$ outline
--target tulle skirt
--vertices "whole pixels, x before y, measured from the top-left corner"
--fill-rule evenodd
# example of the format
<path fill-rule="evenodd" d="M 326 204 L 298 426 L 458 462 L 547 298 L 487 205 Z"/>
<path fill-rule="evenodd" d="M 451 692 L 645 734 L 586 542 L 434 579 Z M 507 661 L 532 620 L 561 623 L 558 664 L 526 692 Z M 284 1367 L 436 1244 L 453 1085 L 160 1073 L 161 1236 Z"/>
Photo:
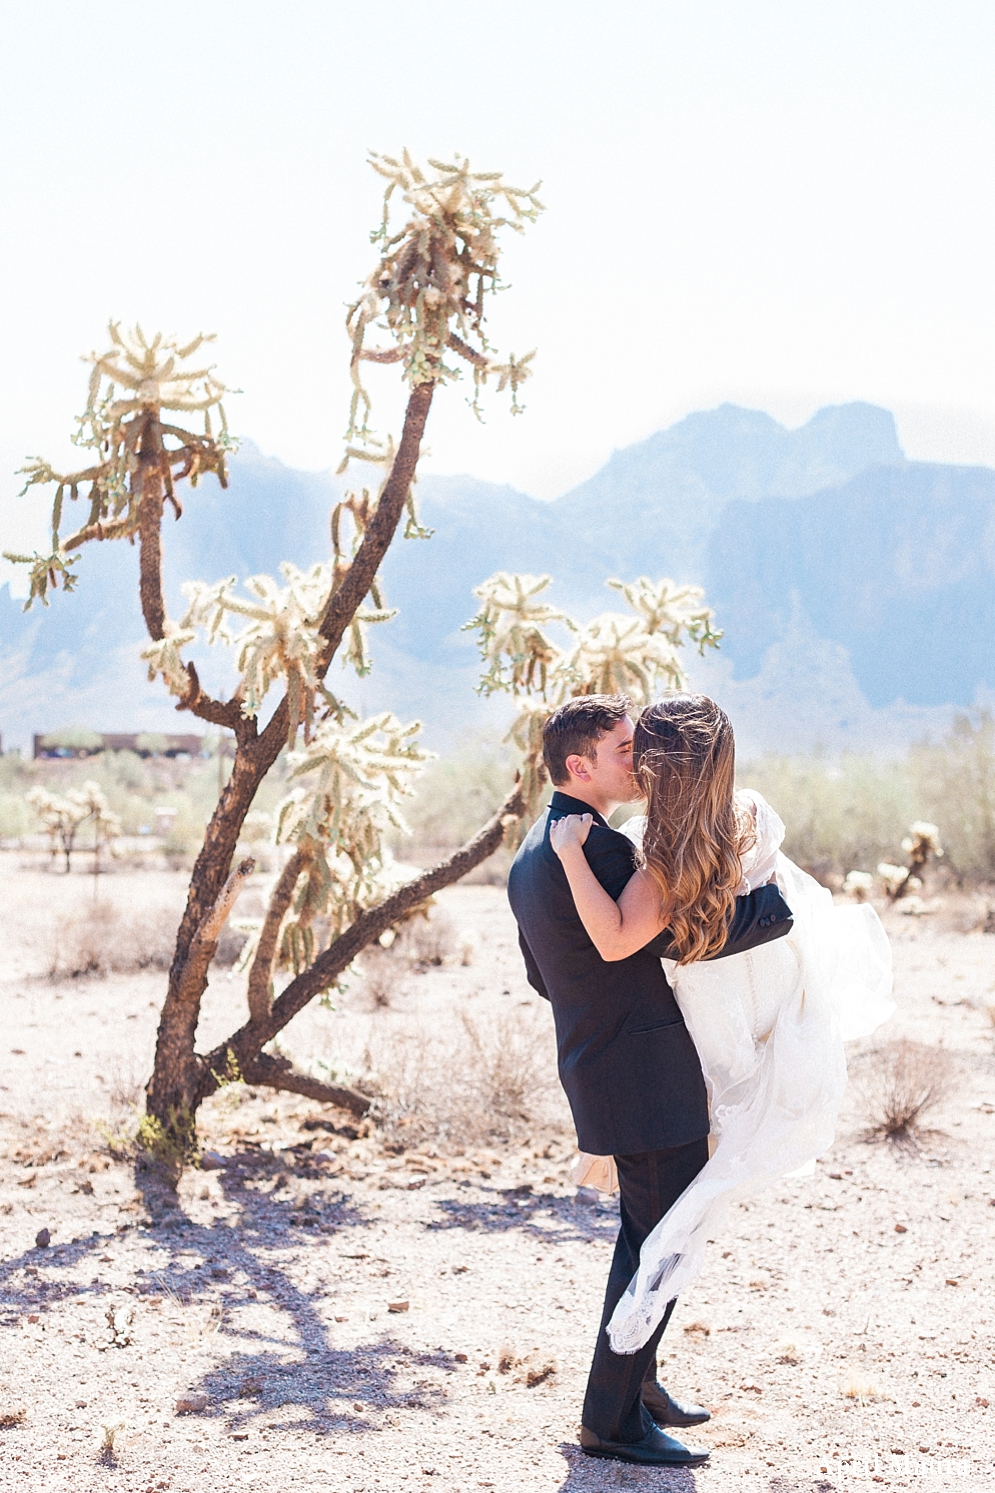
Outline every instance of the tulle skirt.
<path fill-rule="evenodd" d="M 713 1151 L 706 1165 L 643 1243 L 639 1268 L 607 1327 L 614 1352 L 633 1353 L 646 1342 L 662 1318 L 668 1302 L 691 1283 L 702 1270 L 706 1241 L 715 1237 L 728 1207 L 787 1175 L 813 1169 L 815 1158 L 831 1146 L 847 1080 L 843 1042 L 872 1032 L 894 1012 L 890 944 L 875 911 L 867 905 L 835 906 L 831 894 L 779 853 L 776 879 L 795 916 L 792 932 L 771 944 L 717 961 L 680 967 L 664 961 L 687 1025 L 699 1053 L 709 1095 Z"/>

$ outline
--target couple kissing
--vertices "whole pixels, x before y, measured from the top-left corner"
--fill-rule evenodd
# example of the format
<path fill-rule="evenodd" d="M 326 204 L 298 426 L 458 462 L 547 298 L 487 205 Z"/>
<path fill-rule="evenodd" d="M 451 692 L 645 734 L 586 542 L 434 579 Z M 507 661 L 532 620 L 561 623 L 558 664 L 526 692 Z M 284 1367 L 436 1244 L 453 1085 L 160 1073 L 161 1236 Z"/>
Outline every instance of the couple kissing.
<path fill-rule="evenodd" d="M 543 728 L 543 758 L 556 791 L 518 850 L 507 884 L 529 982 L 552 1005 L 560 1078 L 571 1108 L 580 1151 L 574 1178 L 620 1195 L 620 1224 L 582 1412 L 580 1445 L 587 1454 L 646 1465 L 698 1465 L 709 1456 L 668 1433 L 709 1420 L 708 1410 L 676 1401 L 657 1381 L 656 1351 L 677 1297 L 701 1272 L 707 1238 L 715 1238 L 729 1204 L 806 1167 L 831 1145 L 846 1081 L 843 1042 L 874 1030 L 892 1012 L 890 948 L 879 919 L 867 904 L 845 907 L 780 852 L 785 826 L 759 793 L 735 789 L 735 744 L 729 719 L 715 702 L 700 694 L 675 693 L 648 707 L 634 724 L 626 696 L 581 696 L 557 709 Z M 645 812 L 613 830 L 607 820 L 618 807 L 645 800 Z"/>

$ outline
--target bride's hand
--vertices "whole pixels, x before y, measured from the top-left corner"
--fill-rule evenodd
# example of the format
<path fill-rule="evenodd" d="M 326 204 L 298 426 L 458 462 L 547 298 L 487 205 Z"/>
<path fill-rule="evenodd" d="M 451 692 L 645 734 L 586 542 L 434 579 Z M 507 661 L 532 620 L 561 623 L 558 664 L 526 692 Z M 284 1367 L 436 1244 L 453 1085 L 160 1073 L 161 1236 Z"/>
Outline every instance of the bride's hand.
<path fill-rule="evenodd" d="M 581 815 L 569 815 L 552 822 L 550 826 L 550 843 L 555 853 L 562 858 L 564 851 L 573 846 L 583 846 L 593 823 L 593 814 L 588 813 Z"/>

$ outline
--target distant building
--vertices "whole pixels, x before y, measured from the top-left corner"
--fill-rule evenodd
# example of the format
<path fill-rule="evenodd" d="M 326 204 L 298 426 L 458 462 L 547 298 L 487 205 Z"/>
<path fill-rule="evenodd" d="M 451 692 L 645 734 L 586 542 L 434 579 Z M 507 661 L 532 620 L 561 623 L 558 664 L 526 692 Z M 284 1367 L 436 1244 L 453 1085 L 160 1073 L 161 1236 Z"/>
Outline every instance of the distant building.
<path fill-rule="evenodd" d="M 159 756 L 174 758 L 207 756 L 205 736 L 158 733 L 87 733 L 85 742 L 71 742 L 72 733 L 66 733 L 68 739 L 63 742 L 59 740 L 60 732 L 33 735 L 33 759 L 84 759 L 105 751 L 131 751 L 144 758 Z"/>

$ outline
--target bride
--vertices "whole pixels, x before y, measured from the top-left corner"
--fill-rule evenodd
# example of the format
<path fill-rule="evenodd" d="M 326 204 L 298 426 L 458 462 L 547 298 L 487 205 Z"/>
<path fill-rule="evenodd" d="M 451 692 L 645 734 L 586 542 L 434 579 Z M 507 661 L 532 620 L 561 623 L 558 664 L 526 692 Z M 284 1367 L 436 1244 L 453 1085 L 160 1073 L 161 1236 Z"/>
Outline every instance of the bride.
<path fill-rule="evenodd" d="M 734 789 L 734 739 L 730 722 L 719 706 L 705 695 L 675 694 L 644 710 L 634 730 L 633 769 L 647 799 L 647 814 L 623 827 L 639 847 L 641 863 L 616 902 L 600 887 L 583 854 L 592 815 L 569 815 L 551 824 L 550 843 L 562 862 L 580 918 L 603 960 L 622 960 L 667 927 L 681 957 L 662 961 L 702 1064 L 710 1107 L 710 1159 L 642 1245 L 639 1268 L 607 1326 L 614 1352 L 633 1353 L 648 1340 L 672 1299 L 695 1279 L 702 1269 L 705 1245 L 728 1206 L 788 1174 L 810 1169 L 832 1142 L 847 1078 L 843 1042 L 873 1032 L 893 1011 L 890 946 L 877 915 L 867 904 L 838 908 L 829 893 L 779 851 L 786 827 L 758 792 Z M 788 936 L 717 962 L 702 962 L 721 950 L 735 897 L 775 879 L 795 918 Z M 611 1158 L 583 1157 L 586 1172 L 613 1187 Z"/>

